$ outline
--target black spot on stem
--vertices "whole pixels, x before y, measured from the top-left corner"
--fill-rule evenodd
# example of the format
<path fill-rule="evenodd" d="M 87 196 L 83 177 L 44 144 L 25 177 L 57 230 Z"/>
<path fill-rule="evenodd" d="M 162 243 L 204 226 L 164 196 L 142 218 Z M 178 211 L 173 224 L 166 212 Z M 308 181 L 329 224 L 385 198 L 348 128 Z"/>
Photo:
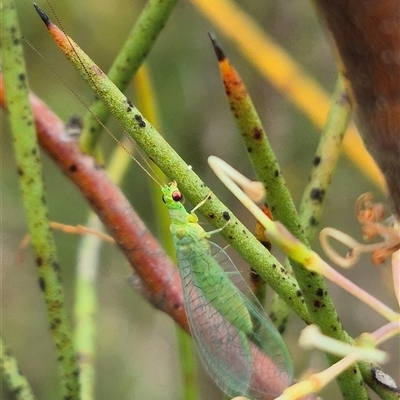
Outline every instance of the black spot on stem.
<path fill-rule="evenodd" d="M 58 262 L 53 262 L 52 265 L 55 272 L 60 272 L 60 266 Z"/>
<path fill-rule="evenodd" d="M 46 288 L 45 280 L 44 279 L 40 277 L 39 280 L 39 286 L 41 290 L 42 291 L 44 292 Z"/>
<path fill-rule="evenodd" d="M 310 198 L 313 200 L 320 202 L 322 202 L 325 194 L 325 190 L 317 188 L 313 188 L 310 193 Z"/>
<path fill-rule="evenodd" d="M 129 100 L 131 99 L 126 98 L 126 101 L 129 107 L 132 108 L 133 108 L 133 103 Z"/>
<path fill-rule="evenodd" d="M 134 117 L 136 121 L 137 121 L 139 126 L 143 128 L 146 127 L 146 124 L 141 115 L 137 114 Z"/>
<path fill-rule="evenodd" d="M 36 261 L 36 265 L 39 267 L 42 266 L 43 262 L 43 259 L 41 257 L 37 257 L 35 261 Z"/>
<path fill-rule="evenodd" d="M 312 215 L 309 219 L 309 222 L 310 226 L 314 226 L 317 225 L 317 221 L 315 217 L 313 216 Z"/>
<path fill-rule="evenodd" d="M 258 127 L 254 127 L 252 131 L 253 135 L 253 138 L 258 141 L 259 140 L 261 139 L 263 135 L 263 131 L 259 128 Z"/>
<path fill-rule="evenodd" d="M 316 156 L 313 161 L 313 165 L 316 166 L 318 166 L 319 165 L 321 161 L 321 157 L 317 156 Z"/>

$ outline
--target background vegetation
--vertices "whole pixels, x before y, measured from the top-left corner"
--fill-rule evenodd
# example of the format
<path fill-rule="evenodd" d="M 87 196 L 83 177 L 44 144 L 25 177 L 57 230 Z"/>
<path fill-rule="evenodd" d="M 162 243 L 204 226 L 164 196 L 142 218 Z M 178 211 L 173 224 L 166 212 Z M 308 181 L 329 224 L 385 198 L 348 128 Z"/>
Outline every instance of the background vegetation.
<path fill-rule="evenodd" d="M 148 65 L 157 97 L 162 133 L 181 155 L 251 229 L 254 221 L 222 186 L 209 170 L 205 160 L 211 154 L 219 156 L 251 177 L 251 170 L 228 106 L 220 79 L 217 63 L 207 35 L 208 30 L 219 31 L 189 2 L 180 2 L 148 57 Z M 180 397 L 180 378 L 174 323 L 165 315 L 157 311 L 132 289 L 126 280 L 129 270 L 117 247 L 106 245 L 102 255 L 99 288 L 100 304 L 98 326 L 98 370 L 97 399 L 119 398 L 175 399 Z M 22 207 L 6 116 L 2 111 L 2 304 L 2 333 L 40 399 L 55 399 L 58 388 L 55 359 L 32 255 L 29 249 L 22 264 L 16 262 L 17 248 L 27 229 Z M 271 86 L 229 40 L 220 35 L 219 39 L 226 53 L 242 76 L 254 101 L 281 166 L 284 177 L 298 205 L 319 138 L 319 132 L 308 119 Z M 336 76 L 336 69 L 326 37 L 308 1 L 253 2 L 240 0 L 240 5 L 328 91 L 332 93 Z M 107 70 L 145 2 L 141 1 L 87 2 L 51 0 L 67 32 L 103 69 Z M 360 231 L 353 210 L 354 201 L 364 192 L 373 191 L 378 199 L 384 199 L 383 194 L 347 160 L 342 158 L 335 174 L 321 226 L 333 226 L 361 239 Z M 90 104 L 93 96 L 52 42 L 30 2 L 18 2 L 17 6 L 24 35 L 72 87 Z M 64 121 L 74 114 L 82 114 L 86 111 L 40 58 L 30 50 L 26 49 L 30 86 Z M 52 220 L 74 225 L 85 223 L 88 206 L 74 187 L 45 155 L 45 178 Z M 335 303 L 344 326 L 351 335 L 371 330 L 383 322 L 381 318 L 340 289 L 330 285 Z M 389 268 L 375 268 L 365 258 L 357 268 L 345 274 L 389 305 L 395 307 Z M 149 206 L 148 178 L 133 164 L 123 187 L 135 208 L 153 231 L 158 224 Z M 68 304 L 73 307 L 77 237 L 55 232 Z M 303 323 L 293 315 L 285 335 L 295 360 L 295 370 L 298 375 L 310 364 L 320 370 L 325 364 L 324 355 L 299 352 L 296 341 Z M 204 398 L 217 399 L 221 396 L 204 372 Z M 398 379 L 398 360 L 396 356 L 384 370 Z M 384 347 L 392 355 L 399 355 L 399 341 L 394 340 Z M 327 400 L 338 398 L 332 383 L 322 394 Z M 231 251 L 239 269 L 244 267 Z M 130 88 L 129 98 L 136 99 Z"/>

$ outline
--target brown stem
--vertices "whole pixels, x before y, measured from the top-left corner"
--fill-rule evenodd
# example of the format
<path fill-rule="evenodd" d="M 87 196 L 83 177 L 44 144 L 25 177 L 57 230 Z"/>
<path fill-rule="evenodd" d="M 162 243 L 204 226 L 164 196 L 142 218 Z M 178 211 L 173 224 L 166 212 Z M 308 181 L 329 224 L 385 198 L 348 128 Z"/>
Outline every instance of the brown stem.
<path fill-rule="evenodd" d="M 91 157 L 82 153 L 75 139 L 66 134 L 63 122 L 39 99 L 31 93 L 31 105 L 33 110 L 39 143 L 67 176 L 75 183 L 115 240 L 124 253 L 132 267 L 143 283 L 143 289 L 152 304 L 169 315 L 188 332 L 188 326 L 184 306 L 180 277 L 177 269 L 134 211 L 120 189 L 112 183 L 101 166 Z M 6 101 L 4 92 L 2 75 L 0 75 L 0 105 L 6 109 Z"/>

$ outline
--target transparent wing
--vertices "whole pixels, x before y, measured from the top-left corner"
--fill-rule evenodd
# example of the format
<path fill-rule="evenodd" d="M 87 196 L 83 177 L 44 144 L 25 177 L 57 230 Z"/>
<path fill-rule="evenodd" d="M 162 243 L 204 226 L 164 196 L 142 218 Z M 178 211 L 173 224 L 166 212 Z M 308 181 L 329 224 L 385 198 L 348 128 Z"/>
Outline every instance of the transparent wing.
<path fill-rule="evenodd" d="M 199 354 L 205 366 L 218 385 L 230 396 L 245 395 L 254 399 L 271 399 L 282 393 L 282 391 L 292 383 L 292 369 L 290 356 L 284 342 L 231 260 L 224 250 L 212 242 L 208 242 L 210 248 L 205 250 L 204 243 L 188 239 L 185 245 L 191 248 L 191 252 L 178 253 L 179 264 L 184 292 L 186 309 L 192 334 L 196 342 Z M 206 278 L 216 282 L 220 289 L 222 284 L 229 286 L 229 296 L 224 295 L 223 301 L 236 305 L 238 299 L 244 304 L 251 318 L 253 329 L 249 331 L 241 327 L 240 315 L 233 323 L 228 321 L 217 309 L 214 302 L 203 293 L 203 283 Z M 194 266 L 210 266 L 204 271 L 200 271 Z M 219 290 L 222 295 L 226 290 Z"/>
<path fill-rule="evenodd" d="M 251 368 L 246 337 L 224 318 L 209 302 L 202 291 L 196 284 L 196 278 L 192 272 L 188 259 L 179 262 L 184 290 L 185 301 L 185 305 L 193 338 L 195 339 L 199 354 L 206 368 L 215 381 L 228 395 L 233 396 L 246 393 L 251 377 Z"/>
<path fill-rule="evenodd" d="M 221 247 L 214 243 L 209 241 L 211 255 L 236 287 L 240 290 L 240 297 L 251 315 L 255 331 L 253 333 L 255 340 L 258 340 L 259 345 L 267 355 L 274 359 L 277 365 L 281 366 L 282 369 L 293 375 L 292 359 L 285 343 L 281 336 L 266 313 L 263 308 L 227 253 Z"/>

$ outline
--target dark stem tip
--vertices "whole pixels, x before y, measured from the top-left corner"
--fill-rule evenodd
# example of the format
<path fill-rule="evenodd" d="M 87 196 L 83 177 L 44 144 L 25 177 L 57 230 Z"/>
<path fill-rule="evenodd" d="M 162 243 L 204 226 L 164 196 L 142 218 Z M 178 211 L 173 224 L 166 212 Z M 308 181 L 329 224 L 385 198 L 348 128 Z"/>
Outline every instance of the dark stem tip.
<path fill-rule="evenodd" d="M 49 18 L 40 8 L 36 3 L 33 3 L 34 6 L 37 12 L 41 18 L 42 20 L 46 25 L 47 26 L 49 26 L 51 22 Z"/>
<path fill-rule="evenodd" d="M 216 37 L 212 32 L 208 32 L 210 38 L 213 46 L 214 48 L 215 53 L 217 57 L 218 61 L 223 61 L 226 57 L 222 49 L 217 41 Z"/>

